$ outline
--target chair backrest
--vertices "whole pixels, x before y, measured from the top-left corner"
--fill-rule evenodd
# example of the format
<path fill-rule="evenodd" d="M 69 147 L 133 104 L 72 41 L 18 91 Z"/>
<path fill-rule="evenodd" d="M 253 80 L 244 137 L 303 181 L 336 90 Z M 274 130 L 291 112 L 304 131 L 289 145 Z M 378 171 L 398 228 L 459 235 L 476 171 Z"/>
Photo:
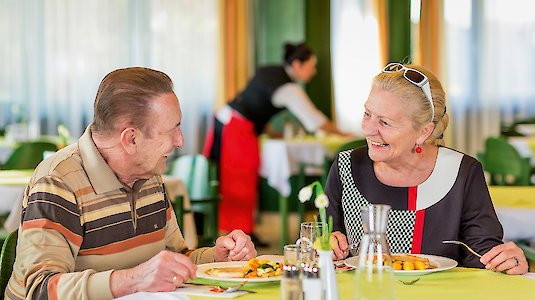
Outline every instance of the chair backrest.
<path fill-rule="evenodd" d="M 0 294 L 3 299 L 4 293 L 11 275 L 16 255 L 16 250 L 18 234 L 18 229 L 9 234 L 4 243 L 1 250 L 0 259 Z"/>
<path fill-rule="evenodd" d="M 5 163 L 1 168 L 4 169 L 32 169 L 36 168 L 39 163 L 43 160 L 43 153 L 46 151 L 57 151 L 57 145 L 51 142 L 41 141 L 28 141 L 19 143 L 13 151 Z"/>
<path fill-rule="evenodd" d="M 534 262 L 535 264 L 535 248 L 534 248 L 529 245 L 529 241 L 518 241 L 515 243 L 519 246 L 518 247 L 522 249 L 529 263 L 533 264 Z"/>
<path fill-rule="evenodd" d="M 365 138 L 358 138 L 360 139 L 355 139 L 348 142 L 342 145 L 337 149 L 334 157 L 338 156 L 338 153 L 347 150 L 357 148 L 363 146 L 367 144 L 367 142 Z"/>
<path fill-rule="evenodd" d="M 478 153 L 477 157 L 483 165 L 483 169 L 490 175 L 491 180 L 490 184 L 497 185 L 530 185 L 530 174 L 531 172 L 530 159 L 528 158 L 521 157 L 517 151 L 505 138 L 497 137 L 490 137 L 485 140 L 485 153 Z"/>
<path fill-rule="evenodd" d="M 211 197 L 217 194 L 217 184 L 218 184 L 216 171 L 214 163 L 210 162 L 206 157 L 200 154 L 194 154 L 190 155 L 180 155 L 172 164 L 171 170 L 170 174 L 181 179 L 184 183 L 188 192 L 190 199 L 201 199 Z"/>
<path fill-rule="evenodd" d="M 322 183 L 325 184 L 327 179 L 328 174 L 331 166 L 334 161 L 338 156 L 339 153 L 343 151 L 357 148 L 361 147 L 367 144 L 367 142 L 365 138 L 359 138 L 347 142 L 344 144 L 338 147 L 335 152 L 332 159 L 330 158 L 325 157 L 324 162 L 323 170 L 323 174 L 321 178 Z"/>
<path fill-rule="evenodd" d="M 191 155 L 181 155 L 172 163 L 170 175 L 180 178 L 184 183 L 188 192 L 191 203 L 191 210 L 197 215 L 201 215 L 202 221 L 198 226 L 198 232 L 203 232 L 199 236 L 198 240 L 199 246 L 212 246 L 218 236 L 218 216 L 219 200 L 217 173 L 217 169 L 215 164 L 202 155 L 197 154 Z M 174 212 L 179 213 L 176 208 Z"/>

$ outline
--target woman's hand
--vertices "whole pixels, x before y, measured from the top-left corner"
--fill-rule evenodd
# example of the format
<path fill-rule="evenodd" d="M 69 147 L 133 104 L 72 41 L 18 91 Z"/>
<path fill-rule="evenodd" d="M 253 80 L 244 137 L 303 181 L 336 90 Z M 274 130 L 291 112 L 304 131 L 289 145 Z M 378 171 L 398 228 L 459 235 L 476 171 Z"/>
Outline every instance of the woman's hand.
<path fill-rule="evenodd" d="M 528 270 L 528 265 L 527 261 L 523 252 L 515 243 L 511 242 L 507 242 L 507 243 L 495 246 L 491 250 L 486 253 L 480 258 L 480 262 L 484 264 L 486 269 L 492 270 L 498 272 L 504 272 L 508 274 L 525 274 Z"/>
<path fill-rule="evenodd" d="M 330 238 L 330 245 L 333 251 L 333 259 L 338 260 L 343 259 L 347 257 L 349 253 L 349 247 L 346 236 L 342 233 L 339 231 L 335 231 L 337 232 L 332 232 Z"/>

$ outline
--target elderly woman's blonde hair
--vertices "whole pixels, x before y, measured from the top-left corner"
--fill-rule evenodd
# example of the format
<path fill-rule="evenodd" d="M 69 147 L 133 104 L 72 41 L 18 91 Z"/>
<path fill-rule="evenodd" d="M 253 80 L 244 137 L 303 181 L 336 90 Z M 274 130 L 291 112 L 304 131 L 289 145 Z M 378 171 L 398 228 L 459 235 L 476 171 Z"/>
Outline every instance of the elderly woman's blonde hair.
<path fill-rule="evenodd" d="M 388 91 L 396 95 L 403 106 L 408 108 L 409 116 L 413 123 L 414 129 L 420 129 L 431 120 L 432 112 L 429 101 L 421 88 L 405 79 L 403 76 L 403 71 L 397 72 L 383 72 L 373 78 L 373 85 L 383 90 Z M 444 145 L 443 134 L 449 123 L 449 117 L 446 111 L 446 100 L 445 93 L 441 84 L 437 77 L 431 72 L 423 67 L 415 65 L 405 65 L 406 67 L 418 70 L 428 77 L 431 91 L 435 114 L 433 121 L 435 127 L 432 133 L 425 142 L 436 145 Z"/>

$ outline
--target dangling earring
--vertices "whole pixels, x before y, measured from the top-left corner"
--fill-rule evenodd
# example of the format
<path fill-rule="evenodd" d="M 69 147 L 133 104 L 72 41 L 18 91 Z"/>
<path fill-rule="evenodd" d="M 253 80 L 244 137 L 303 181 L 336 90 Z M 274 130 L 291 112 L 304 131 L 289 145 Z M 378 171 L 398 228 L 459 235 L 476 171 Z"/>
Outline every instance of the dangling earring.
<path fill-rule="evenodd" d="M 422 149 L 420 145 L 418 144 L 417 143 L 415 150 L 415 151 L 417 154 L 421 154 L 422 153 Z"/>

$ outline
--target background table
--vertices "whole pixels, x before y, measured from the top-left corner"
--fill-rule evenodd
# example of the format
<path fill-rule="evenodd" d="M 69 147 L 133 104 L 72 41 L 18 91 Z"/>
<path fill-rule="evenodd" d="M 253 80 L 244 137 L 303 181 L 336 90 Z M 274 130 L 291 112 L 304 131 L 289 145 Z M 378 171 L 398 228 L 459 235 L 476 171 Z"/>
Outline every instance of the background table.
<path fill-rule="evenodd" d="M 8 231 L 14 231 L 20 224 L 23 197 L 25 188 L 33 174 L 33 170 L 4 170 L 0 172 L 0 213 L 9 213 L 8 217 L 4 224 L 4 229 Z M 191 210 L 191 205 L 187 190 L 182 182 L 179 178 L 171 176 L 162 176 L 166 186 L 169 198 L 173 199 L 178 195 L 182 195 L 184 200 L 184 207 L 189 213 L 184 214 L 184 226 L 181 230 L 188 247 L 193 248 L 197 247 L 197 235 L 195 223 Z"/>
<path fill-rule="evenodd" d="M 267 138 L 261 139 L 261 164 L 259 174 L 263 177 L 267 179 L 269 185 L 279 192 L 279 194 L 285 197 L 289 196 L 291 192 L 291 186 L 289 180 L 290 176 L 295 175 L 299 173 L 301 164 L 305 164 L 320 167 L 316 168 L 306 169 L 312 171 L 305 175 L 321 175 L 325 157 L 332 158 L 334 152 L 341 146 L 352 139 L 345 137 L 334 135 L 328 135 L 321 139 L 316 138 L 312 136 L 306 136 L 302 138 L 284 139 L 271 139 Z"/>
<path fill-rule="evenodd" d="M 186 243 L 190 249 L 196 248 L 198 244 L 197 230 L 196 229 L 193 213 L 191 210 L 191 202 L 189 197 L 188 192 L 182 180 L 174 176 L 164 175 L 163 178 L 168 194 L 169 199 L 173 200 L 177 195 L 181 195 L 183 198 L 183 205 L 186 212 L 183 216 L 184 228 L 180 228 L 186 242 Z"/>
<path fill-rule="evenodd" d="M 336 135 L 328 135 L 320 139 L 313 136 L 306 136 L 301 138 L 285 139 L 273 139 L 265 138 L 261 139 L 261 164 L 259 172 L 261 176 L 266 178 L 269 185 L 275 189 L 279 195 L 279 213 L 281 216 L 281 248 L 287 243 L 288 237 L 288 199 L 292 191 L 292 187 L 290 183 L 290 177 L 299 173 L 302 165 L 308 166 L 303 169 L 306 176 L 321 176 L 323 173 L 324 162 L 326 157 L 332 158 L 334 152 L 342 145 L 353 139 L 353 137 L 344 137 Z M 297 199 L 292 199 L 292 201 L 297 201 Z"/>
<path fill-rule="evenodd" d="M 498 217 L 504 229 L 504 240 L 529 240 L 535 243 L 535 186 L 489 186 L 489 191 Z"/>
<path fill-rule="evenodd" d="M 25 188 L 31 177 L 33 170 L 2 170 L 0 173 L 0 193 L 1 197 L 0 204 L 0 213 L 4 214 L 9 213 L 8 217 L 4 223 L 4 229 L 9 232 L 14 230 L 19 227 L 22 204 L 22 200 Z"/>

